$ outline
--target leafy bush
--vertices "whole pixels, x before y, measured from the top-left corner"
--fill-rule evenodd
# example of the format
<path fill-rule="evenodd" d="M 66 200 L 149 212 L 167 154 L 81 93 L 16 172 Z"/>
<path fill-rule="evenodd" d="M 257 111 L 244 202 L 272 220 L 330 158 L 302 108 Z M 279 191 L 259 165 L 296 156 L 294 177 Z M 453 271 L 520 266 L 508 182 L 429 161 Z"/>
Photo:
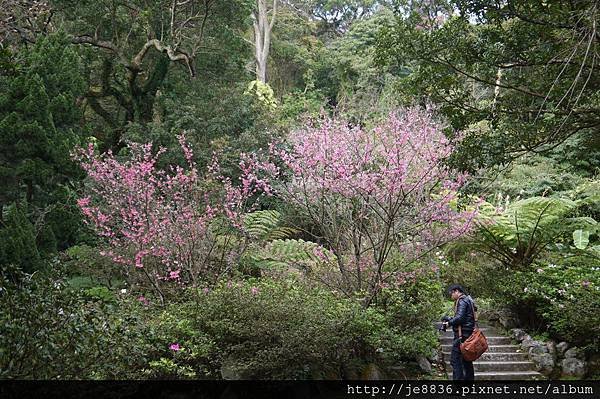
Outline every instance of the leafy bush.
<path fill-rule="evenodd" d="M 429 293 L 440 288 L 427 282 L 430 276 L 408 282 L 405 287 L 397 290 L 386 289 L 387 301 L 365 309 L 359 300 L 347 298 L 297 279 L 277 280 L 264 278 L 238 281 L 221 281 L 212 289 L 183 288 L 178 302 L 170 302 L 166 307 L 158 306 L 158 298 L 141 296 L 126 289 L 115 290 L 99 284 L 96 279 L 68 278 L 63 266 L 55 264 L 52 273 L 25 274 L 16 268 L 3 268 L 0 289 L 0 304 L 3 310 L 0 320 L 0 366 L 2 378 L 44 379 L 67 378 L 96 379 L 153 378 L 168 379 L 240 377 L 265 379 L 298 378 L 339 378 L 350 370 L 360 370 L 368 363 L 376 363 L 384 368 L 402 359 L 409 359 L 418 354 L 429 354 L 438 341 L 430 325 L 435 300 Z"/>
<path fill-rule="evenodd" d="M 14 205 L 8 208 L 7 216 L 5 221 L 0 229 L 0 265 L 16 264 L 28 272 L 32 272 L 41 268 L 43 264 L 41 257 L 36 244 L 35 228 L 27 218 L 24 210 Z"/>
<path fill-rule="evenodd" d="M 554 337 L 584 347 L 591 351 L 600 351 L 600 327 L 598 323 L 600 316 L 600 278 L 594 262 L 581 257 L 573 257 L 564 259 L 555 255 L 544 262 L 539 262 L 535 270 L 515 273 L 498 282 L 499 291 L 505 302 L 517 309 L 526 309 L 545 322 L 541 327 L 542 332 L 546 330 Z"/>
<path fill-rule="evenodd" d="M 441 254 L 440 278 L 446 288 L 452 284 L 459 284 L 463 286 L 469 294 L 478 299 L 495 297 L 498 293 L 498 281 L 508 274 L 506 268 L 484 257 L 473 251 L 469 251 L 465 253 L 460 253 L 457 257 L 453 248 L 447 251 L 447 255 Z"/>
<path fill-rule="evenodd" d="M 192 331 L 202 331 L 211 336 L 219 348 L 218 362 L 222 373 L 250 378 L 304 378 L 328 368 L 336 368 L 350 356 L 350 349 L 358 344 L 356 332 L 351 329 L 360 309 L 359 305 L 350 302 L 337 300 L 332 294 L 317 289 L 309 290 L 290 281 L 283 283 L 265 280 L 250 280 L 228 284 L 224 283 L 207 292 L 200 292 L 194 301 L 187 302 L 176 309 L 170 308 L 165 311 L 165 315 L 179 314 L 176 318 L 181 323 L 187 324 L 186 319 L 193 323 Z M 193 344 L 185 339 L 191 336 L 180 330 L 177 338 L 184 348 Z M 212 376 L 217 376 L 218 370 L 213 370 Z"/>
<path fill-rule="evenodd" d="M 537 196 L 552 196 L 567 191 L 573 190 L 582 179 L 579 175 L 569 172 L 565 166 L 552 162 L 552 160 L 541 156 L 535 156 L 530 159 L 525 159 L 514 162 L 512 166 L 505 172 L 500 174 L 496 180 L 491 185 L 490 190 L 508 196 L 513 199 L 526 198 Z"/>
<path fill-rule="evenodd" d="M 549 320 L 551 330 L 559 337 L 571 343 L 582 347 L 589 352 L 600 352 L 600 327 L 598 323 L 600 319 L 600 292 L 596 283 L 595 287 L 591 287 L 575 286 L 570 290 L 571 294 L 575 299 L 571 301 L 557 302 L 552 303 L 552 306 L 543 314 Z"/>
<path fill-rule="evenodd" d="M 41 379 L 63 379 L 80 378 L 103 379 L 130 378 L 136 377 L 135 371 L 140 369 L 147 361 L 146 356 L 153 353 L 146 342 L 151 342 L 151 332 L 144 329 L 142 315 L 139 311 L 140 305 L 133 302 L 121 300 L 118 306 L 112 293 L 105 288 L 97 287 L 86 291 L 69 289 L 64 271 L 54 270 L 55 277 L 38 272 L 30 275 L 12 267 L 3 267 L 0 283 L 0 305 L 3 311 L 0 316 L 0 378 Z"/>
<path fill-rule="evenodd" d="M 69 275 L 68 284 L 74 288 L 88 288 L 100 285 L 103 285 L 109 288 L 125 288 L 125 271 L 123 267 L 114 263 L 109 259 L 99 254 L 97 248 L 86 245 L 71 246 L 68 250 L 62 252 L 59 257 L 61 264 L 63 264 Z"/>
<path fill-rule="evenodd" d="M 406 298 L 413 298 L 408 305 L 404 300 L 388 306 L 396 306 L 393 317 L 388 317 L 382 309 L 362 307 L 359 301 L 340 298 L 327 290 L 307 286 L 297 280 L 250 279 L 236 282 L 223 282 L 214 288 L 188 292 L 189 297 L 182 303 L 169 305 L 154 322 L 156 329 L 167 333 L 159 346 L 163 348 L 170 343 L 177 343 L 178 350 L 151 365 L 150 374 L 159 378 L 182 376 L 207 377 L 214 378 L 227 377 L 268 379 L 321 378 L 332 375 L 340 376 L 341 369 L 375 361 L 384 366 L 402 358 L 410 358 L 419 353 L 429 354 L 437 342 L 433 334 L 427 337 L 425 323 L 431 331 L 429 318 L 421 312 L 427 305 L 422 303 L 418 309 L 413 293 L 405 292 Z M 427 287 L 423 286 L 417 290 L 422 293 Z"/>
<path fill-rule="evenodd" d="M 430 268 L 418 263 L 403 272 L 400 278 L 401 282 L 383 289 L 382 295 L 378 302 L 377 307 L 386 319 L 385 325 L 393 329 L 393 334 L 388 337 L 376 337 L 376 339 L 385 338 L 375 346 L 393 348 L 389 352 L 383 351 L 382 355 L 391 362 L 395 361 L 398 357 L 407 358 L 413 358 L 417 355 L 430 355 L 432 349 L 438 345 L 438 336 L 431 326 L 432 320 L 439 320 L 442 313 L 442 296 L 443 288 L 437 274 L 437 268 Z"/>

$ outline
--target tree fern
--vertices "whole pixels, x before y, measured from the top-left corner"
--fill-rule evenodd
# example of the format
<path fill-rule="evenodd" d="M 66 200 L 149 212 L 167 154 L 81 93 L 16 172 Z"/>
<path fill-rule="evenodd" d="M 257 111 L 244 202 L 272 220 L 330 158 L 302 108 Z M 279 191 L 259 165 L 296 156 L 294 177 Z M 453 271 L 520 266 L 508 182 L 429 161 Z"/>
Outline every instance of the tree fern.
<path fill-rule="evenodd" d="M 264 210 L 250 213 L 244 216 L 244 229 L 250 238 L 265 241 L 269 241 L 277 239 L 281 239 L 289 237 L 297 232 L 297 230 L 289 227 L 280 226 L 281 218 L 281 213 L 275 210 Z"/>
<path fill-rule="evenodd" d="M 305 271 L 311 269 L 317 265 L 328 262 L 333 259 L 333 255 L 318 244 L 298 239 L 289 238 L 298 232 L 295 228 L 281 226 L 281 213 L 274 210 L 263 210 L 247 214 L 244 218 L 243 228 L 251 242 L 241 260 L 244 264 L 261 269 L 274 270 L 288 270 L 292 268 Z"/>
<path fill-rule="evenodd" d="M 332 261 L 335 257 L 331 252 L 317 244 L 299 239 L 277 239 L 270 242 L 263 247 L 252 252 L 247 255 L 247 259 L 251 261 L 255 266 L 265 269 L 271 269 L 275 268 L 284 269 L 294 268 L 308 271 L 319 265 Z"/>
<path fill-rule="evenodd" d="M 586 230 L 594 227 L 597 223 L 592 217 L 576 216 L 576 210 L 583 202 L 564 198 L 542 197 L 533 197 L 508 204 L 503 211 L 498 211 L 494 206 L 488 203 L 483 203 L 480 207 L 478 222 L 479 228 L 474 241 L 482 251 L 497 259 L 507 266 L 516 267 L 526 266 L 532 263 L 548 244 L 564 239 L 571 240 L 573 231 L 580 229 Z"/>

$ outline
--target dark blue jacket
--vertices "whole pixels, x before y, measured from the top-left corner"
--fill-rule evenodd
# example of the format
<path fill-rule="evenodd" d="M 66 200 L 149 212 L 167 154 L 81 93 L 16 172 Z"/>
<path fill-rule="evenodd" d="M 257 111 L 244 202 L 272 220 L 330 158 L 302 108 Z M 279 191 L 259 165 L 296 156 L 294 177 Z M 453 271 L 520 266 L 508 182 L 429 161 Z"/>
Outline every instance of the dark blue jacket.
<path fill-rule="evenodd" d="M 448 323 L 453 329 L 455 339 L 458 338 L 458 326 L 461 325 L 462 335 L 465 338 L 469 337 L 473 332 L 475 325 L 475 319 L 473 311 L 474 302 L 470 296 L 462 295 L 459 299 L 454 317 L 449 320 Z"/>

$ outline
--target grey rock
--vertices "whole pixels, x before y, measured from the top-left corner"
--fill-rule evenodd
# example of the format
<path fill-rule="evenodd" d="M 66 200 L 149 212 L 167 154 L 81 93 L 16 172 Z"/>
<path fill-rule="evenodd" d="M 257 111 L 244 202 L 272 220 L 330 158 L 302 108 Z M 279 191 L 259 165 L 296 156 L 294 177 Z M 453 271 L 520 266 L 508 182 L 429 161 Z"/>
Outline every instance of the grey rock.
<path fill-rule="evenodd" d="M 564 357 L 567 358 L 576 358 L 581 359 L 582 355 L 581 351 L 576 347 L 574 347 L 569 349 L 564 352 Z"/>
<path fill-rule="evenodd" d="M 502 309 L 498 311 L 498 321 L 500 325 L 507 329 L 517 328 L 520 324 L 518 319 L 518 315 L 514 312 L 508 309 Z"/>
<path fill-rule="evenodd" d="M 534 362 L 536 370 L 546 375 L 550 375 L 554 371 L 556 364 L 554 358 L 551 354 L 547 353 L 535 354 L 535 353 L 530 356 L 531 361 Z"/>
<path fill-rule="evenodd" d="M 561 342 L 556 345 L 557 353 L 559 356 L 563 357 L 565 352 L 569 347 L 569 345 L 568 343 L 563 341 L 564 342 Z"/>
<path fill-rule="evenodd" d="M 565 358 L 562 362 L 562 376 L 582 378 L 585 376 L 587 369 L 586 371 L 587 366 L 585 361 L 575 358 Z"/>
<path fill-rule="evenodd" d="M 487 312 L 479 311 L 478 313 L 479 319 L 484 318 L 488 320 L 490 322 L 498 322 L 499 320 L 499 315 L 498 311 L 494 310 L 488 310 Z"/>
<path fill-rule="evenodd" d="M 231 359 L 227 359 L 223 361 L 220 369 L 221 377 L 225 380 L 237 380 L 244 379 L 244 375 L 236 366 L 235 362 Z"/>
<path fill-rule="evenodd" d="M 527 334 L 526 333 L 523 329 L 515 328 L 511 330 L 514 338 L 519 341 L 522 341 Z"/>
<path fill-rule="evenodd" d="M 532 345 L 529 348 L 529 353 L 530 355 L 534 354 L 536 355 L 545 354 L 549 352 L 547 347 L 545 343 L 538 341 L 532 341 Z"/>
<path fill-rule="evenodd" d="M 525 335 L 521 343 L 521 347 L 526 350 L 535 345 L 537 341 L 533 340 L 533 339 L 531 336 L 527 335 Z"/>
<path fill-rule="evenodd" d="M 556 343 L 553 341 L 548 341 L 546 344 L 546 345 L 548 349 L 548 353 L 549 353 L 554 357 L 556 357 L 557 353 Z"/>
<path fill-rule="evenodd" d="M 441 357 L 439 352 L 435 350 L 434 350 L 427 359 L 428 360 L 431 362 L 438 363 L 442 362 L 441 361 Z"/>
<path fill-rule="evenodd" d="M 360 372 L 361 372 L 360 368 L 355 365 L 351 364 L 342 364 L 342 371 L 344 379 L 352 380 L 356 380 L 360 379 Z"/>
<path fill-rule="evenodd" d="M 424 356 L 420 355 L 416 357 L 416 360 L 419 366 L 423 371 L 427 373 L 431 373 L 432 369 L 430 362 Z"/>

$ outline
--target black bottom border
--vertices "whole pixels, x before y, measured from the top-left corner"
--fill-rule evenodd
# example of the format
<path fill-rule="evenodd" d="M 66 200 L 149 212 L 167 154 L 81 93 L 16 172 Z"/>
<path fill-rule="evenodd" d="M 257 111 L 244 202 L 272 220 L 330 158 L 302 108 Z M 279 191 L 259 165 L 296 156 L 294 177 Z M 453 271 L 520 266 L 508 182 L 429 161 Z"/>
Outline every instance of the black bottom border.
<path fill-rule="evenodd" d="M 180 381 L 24 381 L 0 380 L 0 399 L 17 398 L 43 398 L 176 398 L 213 399 L 288 398 L 292 399 L 351 398 L 482 398 L 528 398 L 577 398 L 600 399 L 600 380 L 584 381 L 486 381 L 464 382 L 440 381 L 314 381 L 270 381 L 258 380 L 236 381 Z"/>

